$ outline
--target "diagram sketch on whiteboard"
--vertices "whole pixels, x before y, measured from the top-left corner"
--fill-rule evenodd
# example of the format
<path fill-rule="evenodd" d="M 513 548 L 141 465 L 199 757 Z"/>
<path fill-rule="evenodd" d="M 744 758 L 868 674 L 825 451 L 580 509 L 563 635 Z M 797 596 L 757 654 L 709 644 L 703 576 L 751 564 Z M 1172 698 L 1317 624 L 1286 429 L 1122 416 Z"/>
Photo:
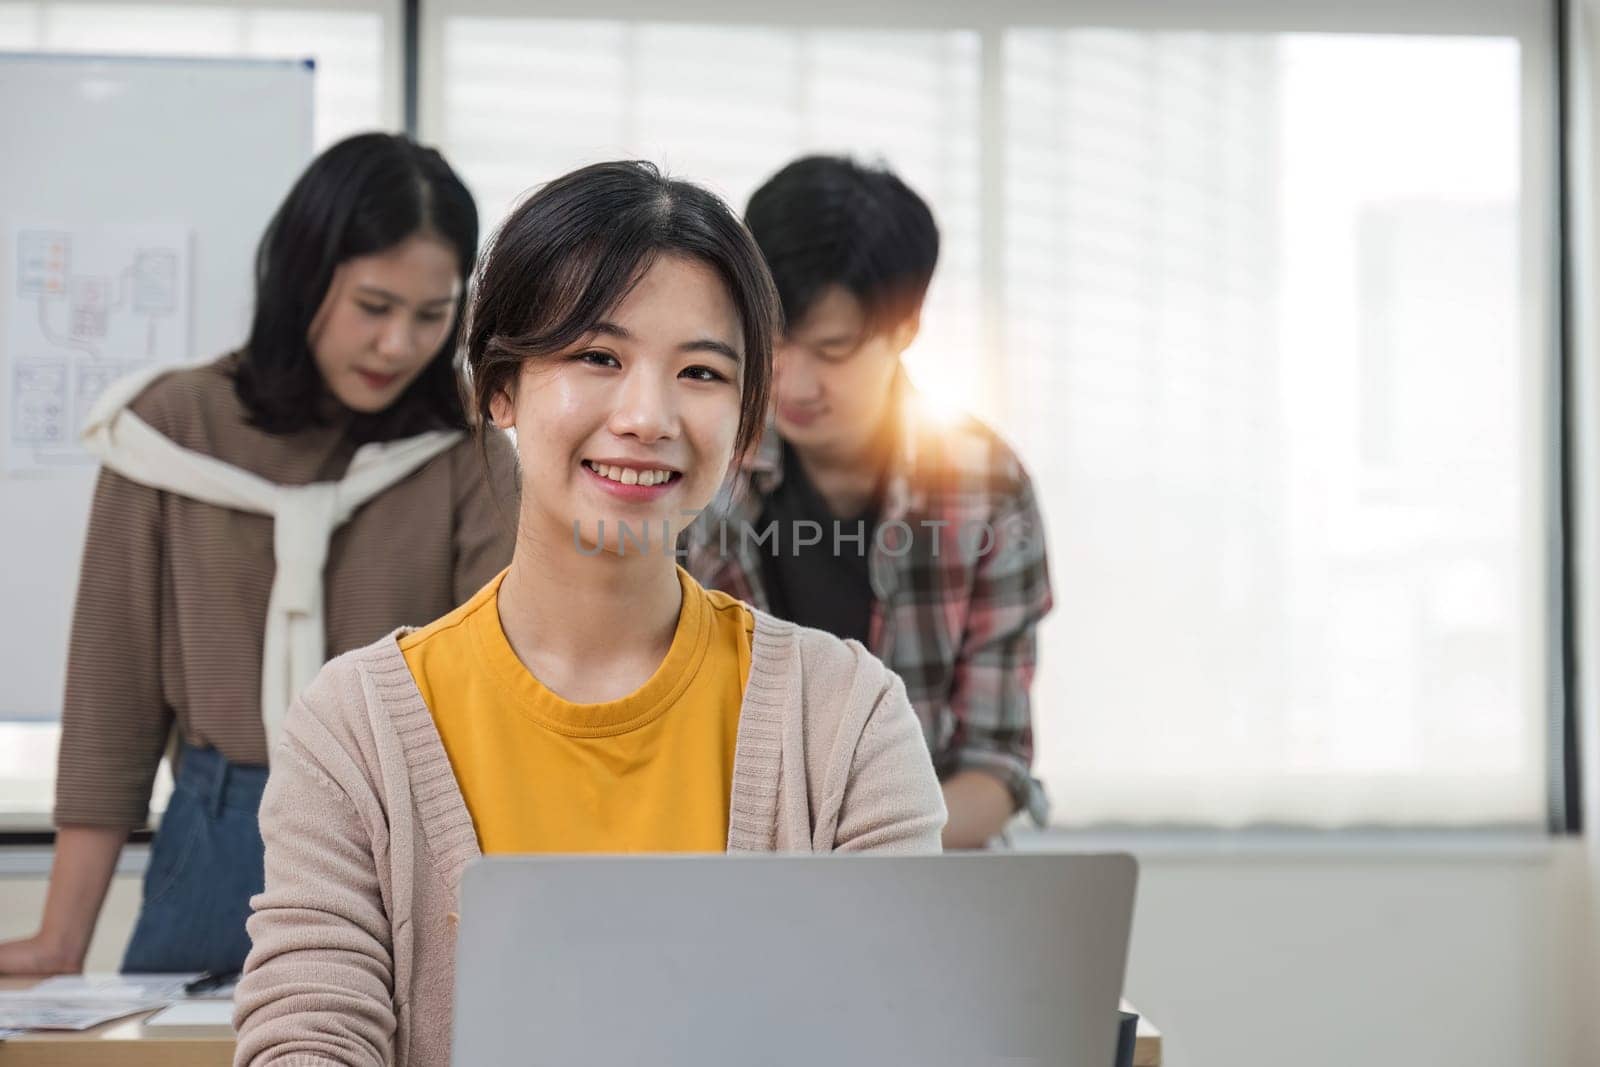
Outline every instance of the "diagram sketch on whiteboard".
<path fill-rule="evenodd" d="M 96 398 L 112 380 L 157 364 L 183 363 L 189 359 L 190 229 L 180 225 L 114 225 L 91 227 L 22 224 L 11 227 L 7 238 L 16 280 L 7 298 L 4 362 L 10 405 L 5 453 L 9 473 L 36 472 L 87 466 L 95 461 L 77 445 L 78 435 Z"/>

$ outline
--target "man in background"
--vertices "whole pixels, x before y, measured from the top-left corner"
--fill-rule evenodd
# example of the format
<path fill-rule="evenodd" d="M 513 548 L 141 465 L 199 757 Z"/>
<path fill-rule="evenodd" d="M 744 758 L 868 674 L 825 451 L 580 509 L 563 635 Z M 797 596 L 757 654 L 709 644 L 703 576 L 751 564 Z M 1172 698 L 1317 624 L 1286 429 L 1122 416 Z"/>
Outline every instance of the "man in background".
<path fill-rule="evenodd" d="M 935 420 L 907 379 L 900 359 L 919 329 L 922 304 L 938 258 L 939 232 L 927 204 L 894 174 L 837 157 L 811 156 L 788 165 L 753 194 L 745 218 L 777 281 L 788 327 L 775 349 L 775 415 L 765 439 L 690 537 L 688 567 L 699 580 L 792 621 L 860 641 L 899 675 L 920 718 L 950 814 L 944 837 L 945 848 L 982 848 L 1023 808 L 1043 824 L 1047 809 L 1041 786 L 1031 777 L 1032 727 L 1029 691 L 1035 664 L 1036 626 L 1052 605 L 1043 530 L 1028 474 L 999 436 L 974 418 Z"/>

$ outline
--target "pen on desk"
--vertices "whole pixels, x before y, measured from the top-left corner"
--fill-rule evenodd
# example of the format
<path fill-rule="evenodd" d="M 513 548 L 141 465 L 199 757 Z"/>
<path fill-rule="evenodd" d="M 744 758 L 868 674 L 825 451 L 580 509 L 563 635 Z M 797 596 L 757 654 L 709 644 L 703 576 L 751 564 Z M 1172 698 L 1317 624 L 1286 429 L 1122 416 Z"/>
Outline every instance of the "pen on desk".
<path fill-rule="evenodd" d="M 186 996 L 195 996 L 227 985 L 237 980 L 240 975 L 240 971 L 225 971 L 223 972 L 205 972 L 195 979 L 184 984 L 183 991 Z"/>

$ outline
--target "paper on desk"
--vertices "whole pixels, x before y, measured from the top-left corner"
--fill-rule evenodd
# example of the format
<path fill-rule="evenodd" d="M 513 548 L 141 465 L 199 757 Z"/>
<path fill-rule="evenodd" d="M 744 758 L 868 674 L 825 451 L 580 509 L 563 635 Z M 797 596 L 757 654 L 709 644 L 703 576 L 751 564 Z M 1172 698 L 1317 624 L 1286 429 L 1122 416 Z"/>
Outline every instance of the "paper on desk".
<path fill-rule="evenodd" d="M 199 973 L 152 973 L 130 974 L 96 973 L 79 975 L 64 975 L 49 979 L 32 987 L 27 992 L 39 995 L 74 997 L 103 996 L 125 1000 L 143 1000 L 171 1001 L 183 998 L 185 984 L 199 977 Z"/>
<path fill-rule="evenodd" d="M 83 1030 L 130 1015 L 162 1007 L 165 1002 L 159 999 L 120 999 L 102 995 L 73 996 L 56 996 L 42 995 L 28 991 L 0 991 L 0 1029 Z"/>
<path fill-rule="evenodd" d="M 144 1026 L 232 1026 L 233 1006 L 231 1001 L 211 999 L 197 999 L 177 1002 L 144 1022 Z"/>

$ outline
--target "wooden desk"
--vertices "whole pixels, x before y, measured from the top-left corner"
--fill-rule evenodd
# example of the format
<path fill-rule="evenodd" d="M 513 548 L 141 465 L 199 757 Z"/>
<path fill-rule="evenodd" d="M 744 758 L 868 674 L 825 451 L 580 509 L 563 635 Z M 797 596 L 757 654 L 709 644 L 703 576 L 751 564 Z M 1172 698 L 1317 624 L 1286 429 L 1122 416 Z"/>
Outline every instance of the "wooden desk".
<path fill-rule="evenodd" d="M 1139 1015 L 1133 1062 L 1133 1067 L 1161 1067 L 1162 1059 L 1162 1038 L 1160 1032 L 1144 1015 Z M 1123 1011 L 1137 1013 L 1137 1008 L 1124 1001 L 1121 1007 Z"/>
<path fill-rule="evenodd" d="M 109 1023 L 85 1032 L 28 1033 L 0 1043 L 0 1067 L 231 1067 L 234 1044 L 233 1032 L 227 1027 L 149 1027 L 142 1025 L 148 1014 Z M 1161 1033 L 1141 1015 L 1134 1059 L 1135 1067 L 1161 1067 Z M 36 980 L 0 978 L 0 989 L 24 989 L 34 985 Z"/>

